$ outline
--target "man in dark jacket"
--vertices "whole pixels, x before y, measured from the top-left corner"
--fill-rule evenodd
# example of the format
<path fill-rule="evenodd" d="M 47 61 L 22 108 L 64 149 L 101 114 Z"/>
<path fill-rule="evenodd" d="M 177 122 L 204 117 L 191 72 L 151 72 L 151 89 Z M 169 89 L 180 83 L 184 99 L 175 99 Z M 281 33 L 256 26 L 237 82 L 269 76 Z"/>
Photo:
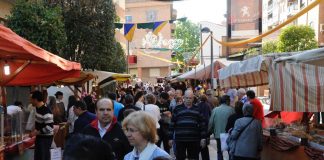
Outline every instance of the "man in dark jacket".
<path fill-rule="evenodd" d="M 114 111 L 113 104 L 112 100 L 111 100 L 107 98 L 103 98 L 98 101 L 96 107 L 96 113 L 97 119 L 93 120 L 90 124 L 85 127 L 82 132 L 83 133 L 87 135 L 91 135 L 102 139 L 110 144 L 112 148 L 117 160 L 122 160 L 127 153 L 131 151 L 131 147 L 121 127 L 117 122 L 117 119 L 113 116 Z"/>
<path fill-rule="evenodd" d="M 75 102 L 73 110 L 76 116 L 78 116 L 78 118 L 74 123 L 74 128 L 73 133 L 80 133 L 83 129 L 83 128 L 89 124 L 95 119 L 96 119 L 96 115 L 88 111 L 87 112 L 87 107 L 85 103 L 81 101 L 76 101 L 78 102 Z"/>
<path fill-rule="evenodd" d="M 203 115 L 205 123 L 207 125 L 209 121 L 209 119 L 211 115 L 211 109 L 210 111 L 211 106 L 209 102 L 208 101 L 208 97 L 205 95 L 201 95 L 200 98 L 200 103 L 197 104 L 197 105 L 199 109 L 201 114 Z M 200 150 L 201 154 L 202 160 L 208 160 L 210 159 L 209 154 L 208 146 L 205 147 L 201 147 L 201 152 Z M 208 145 L 210 140 L 208 136 L 207 139 L 207 143 L 206 141 L 207 145 Z M 207 127 L 205 128 L 206 134 L 207 132 Z"/>
<path fill-rule="evenodd" d="M 194 96 L 192 90 L 186 90 L 184 97 L 184 104 L 180 105 L 175 108 L 173 113 L 169 130 L 169 137 L 171 140 L 175 134 L 174 140 L 176 144 L 176 160 L 185 160 L 186 158 L 191 159 L 199 159 L 199 155 L 200 147 L 206 147 L 206 123 L 202 115 L 198 106 L 193 104 Z M 170 145 L 173 143 L 170 139 L 169 143 Z M 187 157 L 185 156 L 187 152 Z"/>
<path fill-rule="evenodd" d="M 159 121 L 160 128 L 158 131 L 159 141 L 158 139 L 157 146 L 159 146 L 160 148 L 162 141 L 164 150 L 168 153 L 170 153 L 170 147 L 168 144 L 169 139 L 168 134 L 169 127 L 171 119 L 171 113 L 169 108 L 170 104 L 168 101 L 169 100 L 169 96 L 168 93 L 164 92 L 161 92 L 159 96 L 159 100 L 156 103 L 160 110 L 161 118 Z"/>

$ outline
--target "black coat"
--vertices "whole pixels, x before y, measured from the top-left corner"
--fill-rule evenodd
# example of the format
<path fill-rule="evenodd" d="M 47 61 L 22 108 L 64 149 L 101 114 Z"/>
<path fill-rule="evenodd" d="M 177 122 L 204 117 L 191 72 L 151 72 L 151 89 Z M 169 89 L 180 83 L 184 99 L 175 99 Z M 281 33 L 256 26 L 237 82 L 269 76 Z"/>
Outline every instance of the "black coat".
<path fill-rule="evenodd" d="M 131 151 L 133 149 L 132 148 L 129 143 L 127 138 L 124 133 L 121 127 L 117 122 L 117 120 L 114 116 L 111 126 L 107 129 L 107 131 L 105 134 L 102 139 L 110 144 L 112 148 L 117 160 L 123 160 L 125 155 Z M 98 124 L 98 119 L 96 119 L 93 121 L 83 129 L 82 133 L 88 135 L 94 136 L 100 138 L 101 138 L 99 133 Z"/>

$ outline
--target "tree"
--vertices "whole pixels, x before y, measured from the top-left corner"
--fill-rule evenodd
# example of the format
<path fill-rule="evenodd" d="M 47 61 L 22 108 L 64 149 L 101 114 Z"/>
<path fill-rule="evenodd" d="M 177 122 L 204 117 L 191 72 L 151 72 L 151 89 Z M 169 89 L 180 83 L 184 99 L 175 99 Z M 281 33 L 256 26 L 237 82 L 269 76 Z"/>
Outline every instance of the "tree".
<path fill-rule="evenodd" d="M 30 41 L 35 44 L 55 54 L 61 55 L 66 41 L 66 37 L 64 29 L 64 24 L 62 18 L 61 9 L 58 7 L 49 7 L 45 6 L 42 2 L 31 1 L 19 0 L 12 9 L 11 14 L 8 18 L 8 27 L 10 28 L 19 35 Z"/>
<path fill-rule="evenodd" d="M 175 34 L 175 38 L 183 40 L 183 42 L 182 44 L 176 52 L 177 52 L 175 56 L 173 58 L 174 61 L 178 60 L 179 61 L 184 62 L 184 55 L 185 53 L 189 53 L 188 57 L 190 57 L 194 54 L 193 52 L 199 47 L 200 43 L 200 29 L 198 25 L 187 20 L 185 21 L 180 21 L 180 22 L 176 24 Z"/>
<path fill-rule="evenodd" d="M 274 53 L 278 53 L 279 52 L 278 47 L 278 41 L 274 40 L 270 41 L 267 41 L 262 43 L 262 54 Z"/>
<path fill-rule="evenodd" d="M 317 48 L 318 45 L 315 39 L 315 33 L 313 29 L 311 27 L 304 25 L 297 26 L 293 25 L 286 28 L 282 30 L 281 34 L 279 36 L 279 43 L 278 47 L 279 51 L 284 52 L 302 51 Z"/>
<path fill-rule="evenodd" d="M 126 58 L 125 53 L 123 48 L 119 42 L 116 43 L 117 51 L 115 56 L 115 60 L 111 62 L 109 68 L 113 69 L 110 71 L 114 72 L 121 73 L 125 71 L 126 71 Z M 123 64 L 125 65 L 120 65 Z"/>
<path fill-rule="evenodd" d="M 125 72 L 125 60 L 121 60 L 122 56 L 120 55 L 121 51 L 117 49 L 119 45 L 117 45 L 114 35 L 115 34 L 114 25 L 115 19 L 116 17 L 114 5 L 111 0 L 65 0 L 64 5 L 64 18 L 67 37 L 68 42 L 65 57 L 77 61 L 81 62 L 84 69 L 95 69 L 109 71 Z"/>

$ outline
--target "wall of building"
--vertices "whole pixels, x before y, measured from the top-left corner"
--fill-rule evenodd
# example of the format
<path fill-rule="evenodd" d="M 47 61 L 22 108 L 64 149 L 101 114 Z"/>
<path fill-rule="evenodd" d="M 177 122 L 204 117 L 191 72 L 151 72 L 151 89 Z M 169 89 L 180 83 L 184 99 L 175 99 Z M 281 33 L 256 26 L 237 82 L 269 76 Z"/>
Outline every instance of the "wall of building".
<path fill-rule="evenodd" d="M 171 51 L 160 51 L 148 49 L 143 49 L 143 39 L 148 33 L 153 31 L 150 29 L 138 29 L 136 28 L 132 42 L 129 42 L 129 54 L 137 56 L 137 64 L 129 64 L 130 74 L 134 74 L 140 78 L 144 81 L 148 81 L 152 83 L 156 83 L 156 77 L 150 77 L 149 72 L 149 68 L 159 68 L 159 77 L 168 76 L 171 72 L 170 68 L 171 64 L 168 60 L 171 60 Z M 121 1 L 115 4 L 120 5 L 122 7 L 115 7 L 121 10 L 116 13 L 121 17 L 121 22 L 136 23 L 140 23 L 162 21 L 167 21 L 171 19 L 176 17 L 173 12 L 172 3 L 166 2 L 160 2 L 148 0 L 122 0 L 125 2 L 122 5 Z M 171 39 L 171 24 L 167 23 L 161 31 L 158 38 L 162 38 L 165 40 Z M 125 48 L 125 52 L 127 55 L 127 42 L 123 35 L 124 29 L 120 30 L 116 30 L 116 36 L 117 41 L 121 42 L 123 47 Z M 161 60 L 147 56 L 142 55 L 145 54 L 166 60 Z"/>
<path fill-rule="evenodd" d="M 222 40 L 222 36 L 226 36 L 226 28 L 225 26 L 213 23 L 211 22 L 203 21 L 198 23 L 201 25 L 201 28 L 208 27 L 213 33 L 213 37 L 218 40 Z M 203 60 L 206 64 L 210 64 L 211 56 L 211 41 L 209 38 L 202 48 L 202 53 Z M 215 41 L 213 41 L 213 53 L 214 58 L 222 57 L 227 56 L 222 54 L 222 46 L 218 43 Z M 210 34 L 211 33 L 202 33 L 202 41 L 204 42 L 206 39 Z"/>
<path fill-rule="evenodd" d="M 141 78 L 143 82 L 147 82 L 154 83 L 158 82 L 155 80 L 159 77 L 163 77 L 165 76 L 154 76 L 150 74 L 150 70 L 159 70 L 160 74 L 161 75 L 167 75 L 170 71 L 168 67 L 160 67 L 156 68 L 141 68 L 142 72 L 142 78 Z"/>
<path fill-rule="evenodd" d="M 2 20 L 6 19 L 7 16 L 10 15 L 10 11 L 13 5 L 12 2 L 9 2 L 5 0 L 0 0 L 0 24 Z"/>

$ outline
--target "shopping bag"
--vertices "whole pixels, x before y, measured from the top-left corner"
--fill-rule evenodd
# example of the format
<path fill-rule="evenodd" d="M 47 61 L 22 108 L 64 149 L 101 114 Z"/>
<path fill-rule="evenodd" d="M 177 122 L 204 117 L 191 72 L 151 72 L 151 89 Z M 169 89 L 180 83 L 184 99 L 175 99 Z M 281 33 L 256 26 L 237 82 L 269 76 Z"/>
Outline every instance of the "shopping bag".
<path fill-rule="evenodd" d="M 62 151 L 60 147 L 58 148 L 54 148 L 50 149 L 50 152 L 51 160 L 62 160 Z"/>
<path fill-rule="evenodd" d="M 228 151 L 228 149 L 229 149 L 227 144 L 226 141 L 229 135 L 228 133 L 220 133 L 221 148 L 222 151 Z"/>

